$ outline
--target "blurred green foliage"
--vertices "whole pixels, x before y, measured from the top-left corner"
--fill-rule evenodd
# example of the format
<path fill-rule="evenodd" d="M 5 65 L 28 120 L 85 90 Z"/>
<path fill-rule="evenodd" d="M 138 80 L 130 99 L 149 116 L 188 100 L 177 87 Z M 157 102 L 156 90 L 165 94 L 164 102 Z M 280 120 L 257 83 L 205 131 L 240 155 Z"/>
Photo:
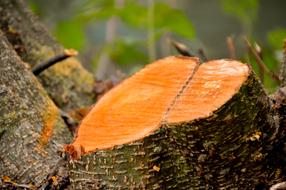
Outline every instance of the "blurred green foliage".
<path fill-rule="evenodd" d="M 66 20 L 58 23 L 56 28 L 55 29 L 55 33 L 58 40 L 66 47 L 73 47 L 74 49 L 81 50 L 84 46 L 86 42 L 86 38 L 84 32 L 85 23 L 79 18 L 74 18 L 70 20 Z"/>
<path fill-rule="evenodd" d="M 259 6 L 259 1 L 257 0 L 221 0 L 222 5 L 225 12 L 227 13 L 235 16 L 244 23 L 250 23 L 254 21 L 257 17 L 258 10 Z"/>
<path fill-rule="evenodd" d="M 252 43 L 254 47 L 257 42 L 252 34 L 252 25 L 257 18 L 259 9 L 259 0 L 220 0 L 223 9 L 226 13 L 234 16 L 238 19 L 244 24 L 245 34 L 252 38 Z M 283 40 L 286 36 L 286 29 L 275 29 L 277 30 L 270 31 L 267 35 L 267 42 L 271 47 L 264 46 L 264 47 L 259 46 L 259 49 L 261 49 L 261 56 L 264 63 L 270 70 L 279 75 L 279 66 L 282 58 L 278 56 L 282 49 L 282 44 Z M 263 81 L 265 86 L 269 92 L 274 92 L 278 84 L 277 82 L 266 73 L 264 71 Z M 246 53 L 243 60 L 251 64 L 255 72 L 259 75 L 261 75 L 258 66 L 253 56 Z"/>
<path fill-rule="evenodd" d="M 96 68 L 102 54 L 107 54 L 112 61 L 119 67 L 127 71 L 132 71 L 136 68 L 148 63 L 148 59 L 150 52 L 148 50 L 150 35 L 151 30 L 155 37 L 154 49 L 157 51 L 157 58 L 167 55 L 162 52 L 162 46 L 170 46 L 167 42 L 166 37 L 173 37 L 178 39 L 185 44 L 189 45 L 200 40 L 193 22 L 190 18 L 187 11 L 192 11 L 192 7 L 185 9 L 176 6 L 178 0 L 172 0 L 165 1 L 161 0 L 83 0 L 79 1 L 75 0 L 62 0 L 63 4 L 72 7 L 72 14 L 68 14 L 54 22 L 52 29 L 56 37 L 64 46 L 77 49 L 85 54 L 91 49 L 88 61 L 93 64 L 92 68 Z M 286 37 L 286 29 L 282 27 L 274 28 L 268 31 L 267 35 L 264 42 L 260 42 L 254 33 L 253 27 L 261 15 L 259 15 L 261 4 L 261 0 L 216 0 L 218 5 L 226 15 L 235 19 L 242 25 L 242 31 L 235 32 L 240 35 L 235 38 L 240 40 L 243 45 L 242 35 L 247 35 L 251 40 L 253 44 L 259 43 L 262 50 L 261 54 L 264 62 L 272 71 L 278 73 L 281 59 L 283 39 Z M 106 40 L 106 34 L 108 33 L 106 23 L 113 18 L 117 18 L 116 34 L 115 38 L 110 41 Z M 254 59 L 244 46 L 243 53 L 240 53 L 239 58 L 245 62 L 252 64 L 256 73 L 260 72 Z M 264 78 L 265 85 L 270 92 L 274 92 L 277 83 L 265 73 Z M 29 0 L 32 8 L 40 17 L 43 13 L 43 8 L 39 7 L 39 0 Z M 151 24 L 149 15 L 150 8 L 147 3 L 151 1 L 154 3 L 154 13 Z M 187 4 L 191 6 L 193 1 L 183 1 Z M 208 18 L 207 22 L 212 22 L 212 18 Z M 119 1 L 124 3 L 121 5 L 117 5 Z M 163 37 L 165 42 L 161 44 Z M 43 5 L 44 0 L 40 0 Z M 201 10 L 203 15 L 205 10 Z"/>
<path fill-rule="evenodd" d="M 113 61 L 124 67 L 130 63 L 145 64 L 148 62 L 147 39 L 147 31 L 150 29 L 148 23 L 148 5 L 132 0 L 125 0 L 123 7 L 117 7 L 114 0 L 87 0 L 80 5 L 75 15 L 56 24 L 55 31 L 56 38 L 66 47 L 72 47 L 80 51 L 83 49 L 88 40 L 86 39 L 85 30 L 91 24 L 95 22 L 102 21 L 106 22 L 110 19 L 115 17 L 120 20 L 120 29 L 124 30 L 124 34 L 117 34 L 117 39 L 112 42 L 102 44 L 102 46 L 94 57 L 93 63 L 97 63 L 100 56 L 97 54 L 108 53 Z M 154 17 L 155 39 L 158 40 L 167 32 L 180 36 L 188 40 L 194 39 L 195 35 L 195 31 L 192 23 L 182 10 L 172 8 L 168 3 L 156 2 L 154 5 Z M 141 34 L 140 38 L 136 38 L 129 36 L 129 32 L 134 32 L 134 30 Z"/>
<path fill-rule="evenodd" d="M 279 28 L 269 32 L 267 36 L 267 39 L 269 43 L 272 47 L 273 48 L 275 49 L 273 50 L 281 50 L 282 48 L 283 43 L 282 43 L 286 37 L 286 29 L 284 28 Z"/>
<path fill-rule="evenodd" d="M 148 6 L 133 0 L 126 0 L 123 7 L 116 7 L 112 1 L 105 1 L 105 3 L 99 1 L 89 0 L 84 7 L 85 7 L 85 11 L 79 11 L 84 13 L 80 16 L 89 21 L 104 20 L 106 21 L 112 17 L 118 18 L 123 24 L 127 25 L 125 35 L 119 36 L 120 40 L 116 40 L 110 45 L 116 48 L 109 50 L 112 60 L 122 65 L 136 62 L 140 62 L 142 64 L 147 63 L 147 35 L 150 26 L 148 22 Z M 154 13 L 155 11 L 154 20 L 155 36 L 157 40 L 168 31 L 186 38 L 187 39 L 193 39 L 195 35 L 195 31 L 191 22 L 182 10 L 175 9 L 165 3 L 160 3 L 156 2 L 154 6 Z M 143 32 L 143 37 L 136 39 L 128 37 L 128 30 L 135 30 Z"/>
<path fill-rule="evenodd" d="M 144 45 L 142 41 L 130 41 L 122 39 L 119 39 L 115 41 L 114 42 L 110 48 L 110 54 L 112 59 L 117 61 L 118 64 L 129 66 L 133 64 L 139 60 L 146 60 L 146 55 L 144 52 L 143 47 Z"/>
<path fill-rule="evenodd" d="M 143 4 L 133 0 L 126 0 L 123 7 L 115 7 L 113 1 L 103 1 L 106 3 L 102 3 L 101 1 L 90 0 L 86 3 L 84 11 L 80 11 L 83 17 L 90 18 L 87 20 L 94 21 L 100 19 L 106 20 L 111 17 L 115 16 L 121 19 L 125 23 L 132 27 L 136 28 L 141 29 L 148 27 L 148 23 L 147 17 L 148 7 Z M 193 25 L 189 19 L 182 10 L 172 8 L 171 6 L 165 3 L 155 2 L 155 15 L 154 20 L 156 31 L 161 33 L 166 30 L 177 34 L 182 36 L 188 39 L 193 39 L 195 35 L 195 31 Z"/>
<path fill-rule="evenodd" d="M 280 63 L 275 56 L 273 50 L 270 48 L 265 47 L 265 48 L 262 49 L 262 53 L 261 53 L 264 64 L 272 71 L 278 75 L 279 75 L 279 67 Z M 263 83 L 268 92 L 271 93 L 275 92 L 276 88 L 279 85 L 276 80 L 275 80 L 268 74 L 264 72 Z M 252 67 L 257 75 L 261 74 L 260 73 L 257 62 L 256 61 L 253 55 L 249 53 L 250 54 L 244 54 L 246 55 L 242 58 L 241 59 L 245 62 L 251 64 Z M 254 41 L 253 45 L 255 43 Z"/>

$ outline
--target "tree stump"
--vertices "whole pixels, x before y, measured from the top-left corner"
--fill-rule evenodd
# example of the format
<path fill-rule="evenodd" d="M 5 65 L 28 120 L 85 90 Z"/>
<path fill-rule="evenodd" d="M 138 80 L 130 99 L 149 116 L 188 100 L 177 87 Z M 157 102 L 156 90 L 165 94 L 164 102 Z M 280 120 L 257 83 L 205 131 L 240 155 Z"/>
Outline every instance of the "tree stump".
<path fill-rule="evenodd" d="M 182 57 L 175 56 L 162 59 L 149 65 L 117 86 L 100 99 L 80 125 L 77 136 L 71 145 L 66 146 L 66 150 L 74 160 L 70 166 L 70 177 L 73 188 L 78 189 L 222 189 L 236 188 L 249 189 L 260 187 L 267 187 L 280 175 L 272 175 L 276 172 L 279 173 L 279 169 L 273 165 L 271 155 L 273 139 L 277 134 L 277 130 L 270 101 L 262 86 L 249 66 L 233 60 L 215 60 L 200 64 L 198 58 Z"/>

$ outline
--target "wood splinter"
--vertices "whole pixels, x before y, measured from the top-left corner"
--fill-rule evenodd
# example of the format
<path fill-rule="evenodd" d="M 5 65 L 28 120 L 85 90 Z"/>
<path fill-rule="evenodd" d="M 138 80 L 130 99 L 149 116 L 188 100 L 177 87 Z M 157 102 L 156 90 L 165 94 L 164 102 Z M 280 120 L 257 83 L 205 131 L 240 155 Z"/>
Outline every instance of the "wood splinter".
<path fill-rule="evenodd" d="M 79 53 L 76 50 L 72 49 L 65 49 L 63 53 L 55 56 L 46 61 L 43 62 L 36 65 L 32 68 L 32 72 L 36 75 L 38 75 L 45 70 L 57 63 L 66 59 L 70 57 L 76 56 Z"/>
<path fill-rule="evenodd" d="M 234 188 L 251 189 L 261 180 L 270 180 L 266 177 L 271 173 L 267 153 L 269 140 L 276 129 L 272 122 L 267 116 L 270 112 L 270 102 L 264 90 L 249 66 L 238 61 L 225 59 L 209 61 L 197 67 L 199 59 L 194 57 L 174 56 L 154 62 L 121 83 L 103 96 L 83 120 L 78 130 L 77 136 L 71 144 L 66 146 L 65 150 L 75 159 L 70 166 L 70 177 L 73 188 L 93 188 L 120 189 L 133 187 L 137 189 L 177 189 Z M 85 183 L 79 179 L 87 179 L 92 183 Z M 155 171 L 154 166 L 161 169 Z"/>

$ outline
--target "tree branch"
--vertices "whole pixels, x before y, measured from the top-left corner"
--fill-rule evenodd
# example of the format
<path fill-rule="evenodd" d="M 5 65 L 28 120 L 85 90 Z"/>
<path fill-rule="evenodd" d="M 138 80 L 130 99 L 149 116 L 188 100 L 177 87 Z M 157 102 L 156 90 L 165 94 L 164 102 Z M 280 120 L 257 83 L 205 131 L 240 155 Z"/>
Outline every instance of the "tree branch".
<path fill-rule="evenodd" d="M 189 48 L 185 45 L 181 43 L 171 39 L 170 42 L 171 44 L 181 55 L 186 56 L 193 57 L 195 56 L 191 53 Z"/>
<path fill-rule="evenodd" d="M 57 55 L 51 58 L 50 59 L 36 65 L 32 68 L 32 72 L 37 76 L 38 75 L 45 70 L 59 62 L 60 62 L 70 57 L 75 56 L 79 53 L 78 52 L 72 49 L 66 49 L 63 54 Z"/>
<path fill-rule="evenodd" d="M 280 75 L 279 77 L 281 81 L 281 86 L 285 86 L 286 84 L 286 39 L 284 40 L 283 49 L 283 59 L 281 64 Z"/>
<path fill-rule="evenodd" d="M 232 59 L 235 59 L 236 57 L 236 52 L 233 40 L 233 37 L 232 36 L 228 36 L 226 39 L 226 43 L 228 48 L 229 53 L 229 57 Z"/>
<path fill-rule="evenodd" d="M 250 42 L 249 42 L 247 38 L 244 39 L 246 44 L 250 51 L 253 55 L 256 61 L 256 62 L 259 66 L 260 67 L 268 74 L 269 74 L 270 77 L 279 83 L 280 83 L 280 80 L 278 76 L 267 67 L 259 55 L 255 48 L 253 48 L 253 47 Z"/>

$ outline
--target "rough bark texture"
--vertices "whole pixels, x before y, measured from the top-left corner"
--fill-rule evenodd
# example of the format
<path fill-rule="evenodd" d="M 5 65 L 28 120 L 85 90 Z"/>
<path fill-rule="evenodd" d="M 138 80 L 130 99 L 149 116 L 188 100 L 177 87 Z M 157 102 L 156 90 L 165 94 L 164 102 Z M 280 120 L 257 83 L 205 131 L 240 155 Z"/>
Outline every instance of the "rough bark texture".
<path fill-rule="evenodd" d="M 274 120 L 268 116 L 273 116 L 269 99 L 259 82 L 252 73 L 236 95 L 210 117 L 189 122 L 168 126 L 163 126 L 153 134 L 143 139 L 133 143 L 115 147 L 111 150 L 101 150 L 86 156 L 70 165 L 70 177 L 73 188 L 78 189 L 126 189 L 130 188 L 141 189 L 226 189 L 235 188 L 248 189 L 266 187 L 278 180 L 282 180 L 279 174 L 280 168 L 274 164 L 272 154 L 273 145 L 272 139 L 276 137 L 277 133 L 277 129 Z"/>
<path fill-rule="evenodd" d="M 59 115 L 58 110 L 34 75 L 30 71 L 27 66 L 17 55 L 5 37 L 0 29 L 0 175 L 3 179 L 6 175 L 13 181 L 17 183 L 29 184 L 33 184 L 38 187 L 47 182 L 49 175 L 58 175 L 59 165 L 62 159 L 58 151 L 62 150 L 62 145 L 70 141 L 71 136 L 67 128 Z M 0 184 L 4 189 L 5 184 Z"/>
<path fill-rule="evenodd" d="M 273 156 L 273 160 L 278 161 L 279 164 L 282 168 L 282 175 L 286 177 L 286 144 L 285 140 L 286 134 L 286 85 L 285 87 L 286 81 L 286 40 L 284 40 L 283 53 L 283 59 L 281 65 L 279 79 L 280 77 L 281 82 L 280 86 L 275 93 L 271 95 L 271 97 L 273 101 L 273 107 L 276 111 L 278 114 L 278 118 L 276 118 L 279 122 L 279 137 L 275 139 L 275 149 L 277 153 Z M 273 190 L 276 189 L 280 189 L 278 188 L 273 188 Z"/>
<path fill-rule="evenodd" d="M 51 37 L 39 21 L 34 17 L 21 0 L 0 0 L 0 27 L 4 32 L 7 38 L 23 61 L 27 62 L 32 66 L 48 59 L 62 52 L 63 48 Z M 50 96 L 59 107 L 66 110 L 90 105 L 94 102 L 95 94 L 93 91 L 94 80 L 92 75 L 85 70 L 81 65 L 78 60 L 74 58 L 71 58 L 48 69 L 41 74 L 39 78 L 44 87 Z"/>

